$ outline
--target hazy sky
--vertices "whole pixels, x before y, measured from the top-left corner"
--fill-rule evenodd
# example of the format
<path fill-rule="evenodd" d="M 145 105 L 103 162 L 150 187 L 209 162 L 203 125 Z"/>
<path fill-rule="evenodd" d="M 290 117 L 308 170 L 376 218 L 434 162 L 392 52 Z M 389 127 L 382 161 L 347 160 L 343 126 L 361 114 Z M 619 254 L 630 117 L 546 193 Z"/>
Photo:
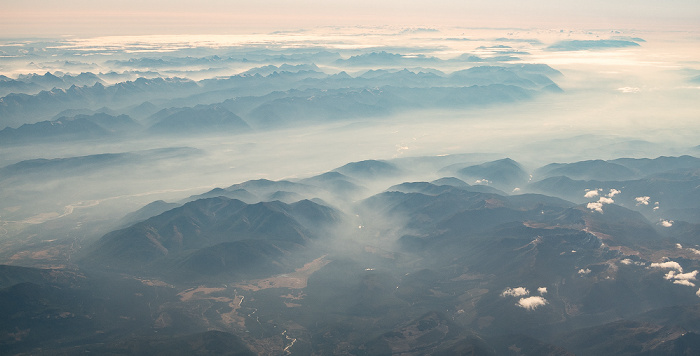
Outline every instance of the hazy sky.
<path fill-rule="evenodd" d="M 466 1 L 444 0 L 423 1 L 411 0 L 354 0 L 275 0 L 241 1 L 207 0 L 198 1 L 148 0 L 119 0 L 106 2 L 89 0 L 56 1 L 50 0 L 0 0 L 0 37 L 21 36 L 151 34 L 203 34 L 213 33 L 226 34 L 332 25 L 453 26 L 476 27 L 535 27 L 652 29 L 660 27 L 667 29 L 696 30 L 700 28 L 700 0 L 472 0 Z"/>

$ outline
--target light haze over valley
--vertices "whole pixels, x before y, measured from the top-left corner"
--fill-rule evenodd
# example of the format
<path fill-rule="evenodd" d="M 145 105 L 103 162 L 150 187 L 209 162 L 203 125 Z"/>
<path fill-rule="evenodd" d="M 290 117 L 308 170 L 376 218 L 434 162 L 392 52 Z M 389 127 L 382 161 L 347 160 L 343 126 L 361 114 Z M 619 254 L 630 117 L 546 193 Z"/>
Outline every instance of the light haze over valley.
<path fill-rule="evenodd" d="M 269 6 L 208 1 L 195 8 L 156 1 L 100 6 L 77 1 L 62 5 L 39 1 L 9 4 L 0 21 L 0 353 L 7 354 L 98 354 L 427 355 L 507 355 L 694 354 L 700 350 L 700 147 L 700 6 L 692 1 L 591 3 L 537 1 L 451 4 L 440 0 L 429 8 L 417 2 L 270 2 Z"/>

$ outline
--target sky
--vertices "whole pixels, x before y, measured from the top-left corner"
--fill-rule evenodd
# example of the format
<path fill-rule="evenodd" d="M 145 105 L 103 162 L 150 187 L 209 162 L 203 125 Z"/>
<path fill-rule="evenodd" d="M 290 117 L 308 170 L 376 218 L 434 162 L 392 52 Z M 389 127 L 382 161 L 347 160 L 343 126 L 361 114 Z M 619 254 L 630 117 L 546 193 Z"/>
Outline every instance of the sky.
<path fill-rule="evenodd" d="M 197 1 L 133 0 L 103 1 L 73 0 L 63 1 L 43 0 L 0 0 L 0 37 L 37 37 L 170 34 L 227 34 L 327 26 L 451 26 L 515 28 L 582 28 L 599 29 L 603 28 L 685 30 L 700 30 L 700 0 L 586 0 L 473 0 L 465 1 L 443 0 L 422 1 L 412 0 L 341 0 L 275 0 L 241 1 L 207 0 Z"/>

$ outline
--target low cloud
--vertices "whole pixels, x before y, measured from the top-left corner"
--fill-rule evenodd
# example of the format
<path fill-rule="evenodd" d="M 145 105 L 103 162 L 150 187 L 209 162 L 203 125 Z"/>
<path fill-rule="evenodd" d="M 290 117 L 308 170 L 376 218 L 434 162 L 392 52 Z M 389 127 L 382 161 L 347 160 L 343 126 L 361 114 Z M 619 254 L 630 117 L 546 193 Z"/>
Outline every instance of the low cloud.
<path fill-rule="evenodd" d="M 663 220 L 663 218 L 660 222 L 660 224 L 664 227 L 671 227 L 673 224 L 673 220 Z"/>
<path fill-rule="evenodd" d="M 587 190 L 584 196 L 586 198 L 590 198 L 597 197 L 599 194 L 598 190 Z"/>
<path fill-rule="evenodd" d="M 620 263 L 626 265 L 632 265 L 632 264 L 640 266 L 644 266 L 646 264 L 643 262 L 637 262 L 630 260 L 632 259 L 627 258 L 622 260 L 621 259 Z"/>
<path fill-rule="evenodd" d="M 678 263 L 674 261 L 666 261 L 664 262 L 656 263 L 652 263 L 650 264 L 650 268 L 663 268 L 674 269 L 681 273 L 684 271 L 683 270 L 679 263 Z"/>
<path fill-rule="evenodd" d="M 614 204 L 614 200 L 611 198 L 621 192 L 615 189 L 611 189 L 609 193 L 605 196 L 600 196 L 597 202 L 592 202 L 587 204 L 587 208 L 591 210 L 596 212 L 603 213 L 603 204 Z M 598 196 L 598 190 L 592 190 L 587 192 L 585 196 L 589 198 L 592 197 Z"/>
<path fill-rule="evenodd" d="M 676 273 L 673 271 L 668 272 L 664 277 L 665 279 L 686 280 L 696 280 L 696 277 L 699 271 L 695 270 L 694 271 L 686 273 Z"/>
<path fill-rule="evenodd" d="M 603 209 L 602 208 L 603 204 L 598 202 L 587 203 L 587 208 L 593 211 L 596 211 L 600 213 L 603 213 Z"/>
<path fill-rule="evenodd" d="M 635 197 L 636 204 L 637 206 L 644 205 L 649 205 L 650 196 L 642 196 L 640 197 Z"/>
<path fill-rule="evenodd" d="M 638 87 L 619 87 L 621 88 L 617 88 L 617 90 L 623 93 L 638 93 L 642 90 Z"/>
<path fill-rule="evenodd" d="M 492 182 L 486 179 L 480 179 L 475 181 L 475 184 L 483 184 L 487 185 L 491 183 Z"/>
<path fill-rule="evenodd" d="M 538 290 L 539 294 L 542 295 L 546 294 L 547 292 L 547 288 L 545 287 L 539 287 Z"/>
<path fill-rule="evenodd" d="M 600 197 L 598 202 L 604 204 L 613 204 L 614 202 L 615 201 L 611 198 L 607 197 Z"/>
<path fill-rule="evenodd" d="M 587 268 L 585 269 L 580 269 L 578 272 L 578 274 L 582 275 L 586 275 L 592 272 L 591 271 L 591 270 Z"/>
<path fill-rule="evenodd" d="M 502 292 L 501 296 L 504 297 L 509 296 L 518 297 L 522 296 L 529 295 L 529 290 L 523 287 L 517 287 L 515 288 L 507 288 Z"/>
<path fill-rule="evenodd" d="M 529 310 L 533 310 L 548 303 L 547 300 L 540 296 L 530 296 L 532 297 L 525 298 L 521 298 L 516 305 L 525 309 Z"/>
<path fill-rule="evenodd" d="M 608 192 L 607 197 L 611 198 L 620 193 L 621 193 L 621 191 L 616 189 L 610 189 L 609 194 Z"/>
<path fill-rule="evenodd" d="M 679 272 L 672 270 L 664 275 L 664 279 L 672 281 L 675 284 L 693 287 L 695 287 L 695 283 L 691 281 L 695 281 L 697 276 L 699 272 L 696 270 L 686 273 L 682 273 L 682 269 L 678 269 Z M 665 263 L 676 263 L 672 261 L 669 261 Z M 679 268 L 681 266 L 676 266 Z"/>
<path fill-rule="evenodd" d="M 695 284 L 687 280 L 674 280 L 674 282 L 672 283 L 676 284 L 688 286 L 693 287 L 695 286 Z"/>

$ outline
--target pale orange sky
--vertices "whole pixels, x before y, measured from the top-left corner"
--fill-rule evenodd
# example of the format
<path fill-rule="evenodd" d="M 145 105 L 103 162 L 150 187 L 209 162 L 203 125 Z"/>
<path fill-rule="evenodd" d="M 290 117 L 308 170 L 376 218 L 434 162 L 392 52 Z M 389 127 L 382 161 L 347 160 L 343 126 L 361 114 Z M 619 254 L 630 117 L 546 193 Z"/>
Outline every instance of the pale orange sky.
<path fill-rule="evenodd" d="M 89 36 L 100 35 L 171 34 L 226 34 L 339 25 L 439 26 L 549 28 L 582 28 L 665 29 L 700 30 L 700 0 L 490 0 L 466 1 L 444 0 L 423 1 L 409 0 L 400 1 L 392 0 L 275 0 L 241 1 L 206 0 L 201 1 L 125 0 L 108 2 L 80 0 L 64 1 L 38 0 L 0 0 L 0 37 L 37 36 L 46 37 L 68 35 Z"/>

